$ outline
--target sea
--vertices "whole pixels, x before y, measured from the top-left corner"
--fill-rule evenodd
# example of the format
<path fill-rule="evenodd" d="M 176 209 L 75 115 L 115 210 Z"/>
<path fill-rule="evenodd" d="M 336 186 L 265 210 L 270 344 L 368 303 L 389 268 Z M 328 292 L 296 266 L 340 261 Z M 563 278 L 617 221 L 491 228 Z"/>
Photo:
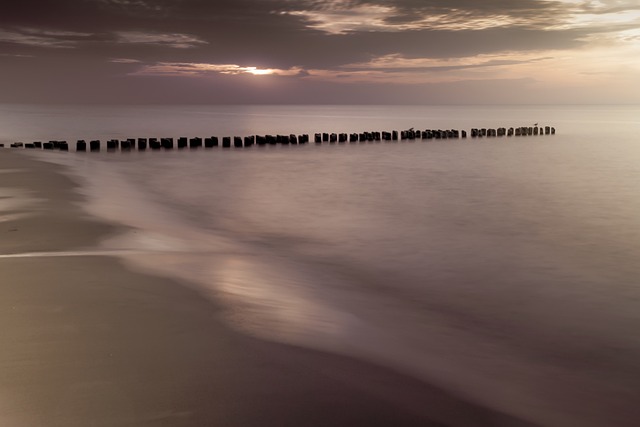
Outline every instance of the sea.
<path fill-rule="evenodd" d="M 640 426 L 640 118 L 640 105 L 494 106 L 307 106 L 64 106 L 0 105 L 0 143 L 69 140 L 71 152 L 28 151 L 35 158 L 62 164 L 80 185 L 86 212 L 122 226 L 125 231 L 102 242 L 98 253 L 119 256 L 130 268 L 172 278 L 196 288 L 222 306 L 222 317 L 232 328 L 261 338 L 351 356 L 416 377 L 473 401 L 542 426 L 567 427 Z M 267 135 L 311 134 L 311 144 L 243 148 L 158 151 L 105 152 L 107 139 Z M 459 129 L 534 126 L 554 126 L 556 135 L 313 144 L 313 134 L 416 129 Z M 73 152 L 76 140 L 103 140 L 102 153 Z"/>

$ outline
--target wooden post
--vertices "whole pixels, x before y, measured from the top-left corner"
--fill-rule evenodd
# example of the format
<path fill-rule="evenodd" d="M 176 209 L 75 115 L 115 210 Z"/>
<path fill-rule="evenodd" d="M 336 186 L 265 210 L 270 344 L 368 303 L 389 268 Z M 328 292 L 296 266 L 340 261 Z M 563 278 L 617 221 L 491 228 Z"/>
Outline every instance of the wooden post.
<path fill-rule="evenodd" d="M 172 150 L 174 147 L 174 139 L 172 138 L 161 138 L 161 144 L 163 149 L 168 150 Z"/>

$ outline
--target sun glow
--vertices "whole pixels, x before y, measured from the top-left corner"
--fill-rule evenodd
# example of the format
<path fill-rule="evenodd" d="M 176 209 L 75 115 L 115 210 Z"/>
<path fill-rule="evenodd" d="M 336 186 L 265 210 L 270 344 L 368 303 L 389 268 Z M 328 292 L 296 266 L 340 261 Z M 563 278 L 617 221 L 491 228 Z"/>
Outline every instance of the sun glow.
<path fill-rule="evenodd" d="M 259 69 L 255 67 L 246 67 L 246 72 L 255 75 L 265 75 L 274 74 L 275 70 L 271 69 Z"/>
<path fill-rule="evenodd" d="M 186 63 L 161 62 L 154 64 L 147 64 L 131 74 L 134 75 L 153 75 L 176 76 L 201 76 L 214 73 L 229 75 L 239 75 L 248 74 L 258 76 L 274 75 L 277 76 L 296 76 L 304 74 L 304 70 L 298 67 L 293 67 L 288 69 L 266 68 L 260 68 L 253 66 L 242 66 L 235 64 Z"/>

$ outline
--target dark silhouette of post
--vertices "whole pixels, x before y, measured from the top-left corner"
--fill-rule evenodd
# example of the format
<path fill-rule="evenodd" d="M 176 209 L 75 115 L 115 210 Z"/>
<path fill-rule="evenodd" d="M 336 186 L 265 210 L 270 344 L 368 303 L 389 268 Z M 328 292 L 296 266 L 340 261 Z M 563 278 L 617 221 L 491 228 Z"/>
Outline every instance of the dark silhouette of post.
<path fill-rule="evenodd" d="M 168 150 L 173 150 L 174 146 L 174 139 L 172 138 L 161 138 L 161 144 L 163 149 Z"/>

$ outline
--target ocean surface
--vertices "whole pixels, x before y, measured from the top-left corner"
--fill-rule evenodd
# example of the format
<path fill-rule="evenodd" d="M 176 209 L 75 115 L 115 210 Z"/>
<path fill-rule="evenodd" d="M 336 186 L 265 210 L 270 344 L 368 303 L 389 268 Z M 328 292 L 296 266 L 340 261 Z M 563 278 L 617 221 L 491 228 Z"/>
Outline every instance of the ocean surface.
<path fill-rule="evenodd" d="M 56 106 L 0 105 L 0 143 L 56 139 L 77 140 L 127 138 L 379 131 L 436 128 L 554 126 L 558 134 L 551 136 L 334 144 L 118 153 L 39 152 L 36 157 L 66 165 L 82 185 L 89 213 L 129 227 L 127 232 L 104 241 L 101 250 L 121 257 L 133 268 L 178 279 L 212 297 L 222 305 L 225 319 L 231 326 L 258 337 L 355 356 L 434 383 L 479 403 L 544 426 L 640 426 L 640 118 L 640 106 Z"/>

